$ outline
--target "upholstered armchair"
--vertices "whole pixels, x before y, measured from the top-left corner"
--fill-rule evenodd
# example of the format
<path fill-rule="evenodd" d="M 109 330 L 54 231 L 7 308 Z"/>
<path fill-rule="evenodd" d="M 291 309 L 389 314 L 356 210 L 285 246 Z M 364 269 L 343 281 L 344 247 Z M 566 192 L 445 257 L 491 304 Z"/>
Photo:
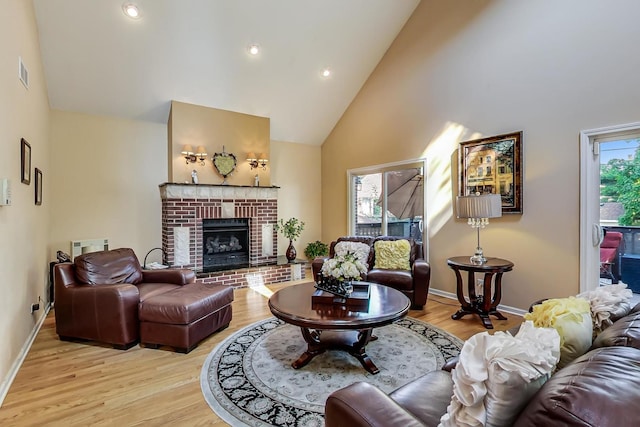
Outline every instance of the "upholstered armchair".
<path fill-rule="evenodd" d="M 339 238 L 330 244 L 329 256 L 325 257 L 318 257 L 312 261 L 312 269 L 314 280 L 317 280 L 324 262 L 335 255 L 335 244 L 344 241 L 358 242 L 368 244 L 370 248 L 369 258 L 367 262 L 368 268 L 366 275 L 362 280 L 391 287 L 404 293 L 411 300 L 411 309 L 422 309 L 426 303 L 430 280 L 430 266 L 423 258 L 422 245 L 411 238 L 388 236 L 371 237 L 365 236 L 346 236 Z M 409 241 L 408 268 L 388 268 L 380 267 L 376 262 L 376 242 L 395 242 L 401 240 Z"/>
<path fill-rule="evenodd" d="M 195 281 L 194 271 L 183 269 L 159 270 L 142 270 L 138 260 L 132 249 L 123 248 L 119 249 L 85 254 L 75 258 L 74 263 L 61 263 L 54 266 L 55 306 L 56 331 L 62 340 L 81 339 L 98 341 L 110 344 L 119 349 L 126 349 L 136 344 L 140 338 L 138 312 L 140 302 L 155 295 L 174 289 Z"/>
<path fill-rule="evenodd" d="M 600 277 L 603 278 L 611 279 L 613 284 L 617 284 L 621 276 L 621 272 L 620 259 L 621 255 L 624 251 L 624 242 L 623 233 L 619 232 L 607 231 L 600 245 Z"/>

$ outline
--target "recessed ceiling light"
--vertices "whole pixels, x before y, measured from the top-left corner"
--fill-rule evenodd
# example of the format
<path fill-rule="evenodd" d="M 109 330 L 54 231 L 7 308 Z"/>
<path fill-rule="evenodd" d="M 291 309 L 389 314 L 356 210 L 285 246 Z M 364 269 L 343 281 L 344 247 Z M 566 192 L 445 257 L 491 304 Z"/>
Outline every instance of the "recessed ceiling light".
<path fill-rule="evenodd" d="M 140 19 L 142 15 L 141 10 L 137 4 L 131 2 L 127 2 L 122 5 L 122 9 L 126 16 L 132 19 Z"/>
<path fill-rule="evenodd" d="M 251 55 L 255 55 L 259 54 L 260 50 L 260 46 L 257 44 L 252 44 L 248 46 L 248 51 Z"/>
<path fill-rule="evenodd" d="M 324 68 L 321 72 L 321 76 L 324 78 L 329 78 L 332 74 L 332 72 L 330 68 Z"/>

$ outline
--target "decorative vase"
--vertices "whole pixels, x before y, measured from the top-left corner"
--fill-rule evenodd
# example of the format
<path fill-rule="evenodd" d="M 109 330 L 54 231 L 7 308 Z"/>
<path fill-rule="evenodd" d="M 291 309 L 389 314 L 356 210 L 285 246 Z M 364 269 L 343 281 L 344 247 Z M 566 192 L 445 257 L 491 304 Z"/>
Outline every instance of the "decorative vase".
<path fill-rule="evenodd" d="M 288 249 L 287 247 L 286 254 L 285 254 L 288 261 L 290 262 L 294 260 L 295 260 L 297 255 L 296 250 L 293 245 L 292 241 L 290 238 Z"/>

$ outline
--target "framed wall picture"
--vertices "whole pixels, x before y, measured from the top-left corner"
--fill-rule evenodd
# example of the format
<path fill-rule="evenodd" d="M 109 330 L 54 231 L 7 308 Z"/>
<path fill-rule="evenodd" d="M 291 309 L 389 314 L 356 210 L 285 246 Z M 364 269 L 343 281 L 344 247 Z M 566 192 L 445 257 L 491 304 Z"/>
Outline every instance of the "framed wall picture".
<path fill-rule="evenodd" d="M 21 182 L 29 185 L 31 181 L 31 147 L 29 143 L 23 138 L 21 140 Z"/>
<path fill-rule="evenodd" d="M 35 168 L 35 204 L 38 205 L 42 205 L 42 195 L 43 181 L 42 183 L 43 177 L 41 169 Z"/>
<path fill-rule="evenodd" d="M 484 194 L 488 193 L 501 195 L 503 214 L 513 213 L 518 214 L 523 213 L 522 202 L 522 152 L 521 148 L 523 131 L 511 133 L 459 143 L 459 195 L 463 196 L 477 193 Z"/>

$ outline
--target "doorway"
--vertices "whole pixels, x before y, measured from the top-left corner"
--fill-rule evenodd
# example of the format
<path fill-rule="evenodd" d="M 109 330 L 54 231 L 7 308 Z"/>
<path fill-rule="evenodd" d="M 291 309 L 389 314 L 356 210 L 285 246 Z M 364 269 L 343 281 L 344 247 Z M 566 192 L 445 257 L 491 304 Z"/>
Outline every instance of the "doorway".
<path fill-rule="evenodd" d="M 601 218 L 603 203 L 610 198 L 609 189 L 601 195 L 602 182 L 601 178 L 602 162 L 606 164 L 615 157 L 614 152 L 619 148 L 624 148 L 624 144 L 619 141 L 632 141 L 640 137 L 640 122 L 588 130 L 580 132 L 581 173 L 580 186 L 581 197 L 580 208 L 580 292 L 592 290 L 600 286 L 600 246 L 606 230 L 614 225 L 606 222 L 606 218 Z M 626 235 L 624 239 L 630 239 Z"/>

